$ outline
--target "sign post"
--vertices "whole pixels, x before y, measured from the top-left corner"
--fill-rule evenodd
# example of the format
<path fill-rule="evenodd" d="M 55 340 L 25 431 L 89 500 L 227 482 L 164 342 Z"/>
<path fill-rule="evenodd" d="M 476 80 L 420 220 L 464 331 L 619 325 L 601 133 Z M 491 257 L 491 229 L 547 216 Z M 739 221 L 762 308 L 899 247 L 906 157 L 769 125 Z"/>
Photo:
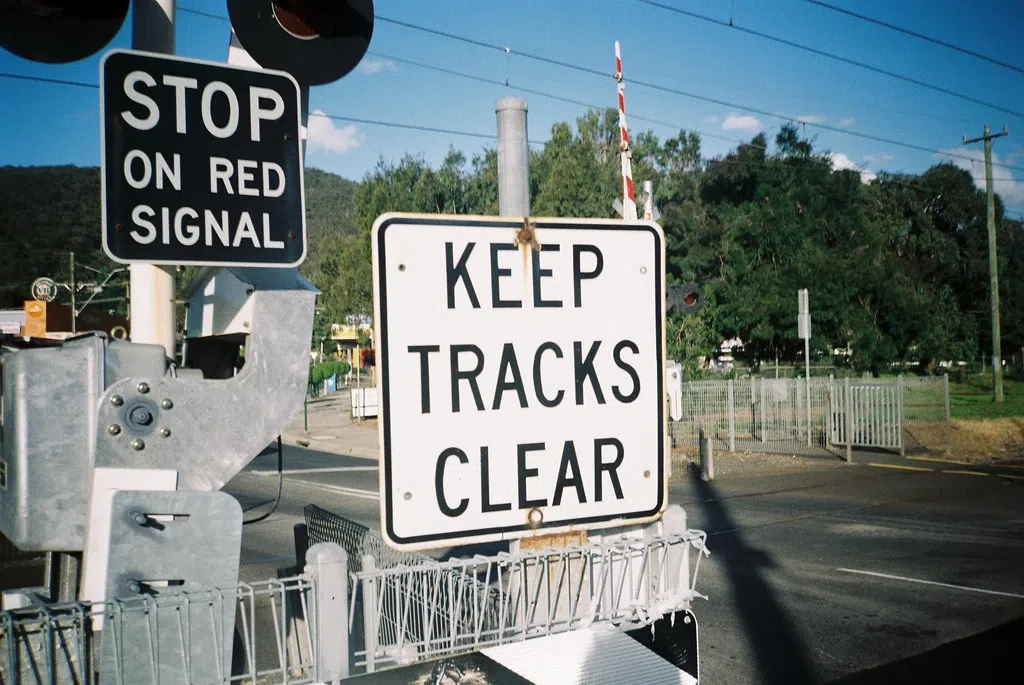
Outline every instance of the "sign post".
<path fill-rule="evenodd" d="M 414 549 L 647 522 L 659 518 L 667 499 L 664 330 L 664 236 L 657 224 L 593 219 L 537 219 L 386 214 L 373 227 L 373 252 L 380 401 L 381 502 L 384 533 L 393 546 Z"/>
<path fill-rule="evenodd" d="M 101 73 L 103 247 L 109 258 L 121 263 L 286 267 L 298 266 L 305 258 L 306 240 L 300 126 L 299 86 L 289 74 L 140 52 L 112 51 L 104 56 Z"/>
<path fill-rule="evenodd" d="M 811 335 L 811 319 L 809 311 L 809 298 L 807 289 L 799 289 L 798 294 L 798 335 L 804 340 L 805 354 L 806 402 L 806 415 L 807 443 L 808 447 L 812 446 L 811 427 L 810 373 L 809 342 Z"/>

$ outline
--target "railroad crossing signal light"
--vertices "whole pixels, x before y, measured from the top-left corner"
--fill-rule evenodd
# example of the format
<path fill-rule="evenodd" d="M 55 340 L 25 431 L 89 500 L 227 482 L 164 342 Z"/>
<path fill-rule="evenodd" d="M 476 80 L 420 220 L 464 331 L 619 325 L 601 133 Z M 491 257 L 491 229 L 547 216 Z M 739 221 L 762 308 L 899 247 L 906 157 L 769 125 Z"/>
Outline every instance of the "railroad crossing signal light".
<path fill-rule="evenodd" d="M 0 47 L 20 57 L 34 61 L 50 63 L 66 63 L 83 59 L 99 51 L 110 42 L 122 27 L 130 5 L 130 0 L 0 0 Z"/>

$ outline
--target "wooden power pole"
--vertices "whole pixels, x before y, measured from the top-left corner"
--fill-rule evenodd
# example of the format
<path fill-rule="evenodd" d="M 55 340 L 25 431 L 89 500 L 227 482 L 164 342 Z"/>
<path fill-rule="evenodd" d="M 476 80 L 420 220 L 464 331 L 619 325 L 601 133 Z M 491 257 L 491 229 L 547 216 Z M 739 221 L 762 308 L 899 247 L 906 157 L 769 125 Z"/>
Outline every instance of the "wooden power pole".
<path fill-rule="evenodd" d="M 964 135 L 963 144 L 984 142 L 985 171 L 987 202 L 987 222 L 989 263 L 992 344 L 992 362 L 994 385 L 994 403 L 1003 403 L 1004 395 L 1001 360 L 1001 353 L 997 250 L 996 235 L 994 197 L 991 158 L 992 140 L 1009 134 L 1005 126 L 1001 133 L 992 134 L 986 123 L 981 137 L 968 139 Z"/>

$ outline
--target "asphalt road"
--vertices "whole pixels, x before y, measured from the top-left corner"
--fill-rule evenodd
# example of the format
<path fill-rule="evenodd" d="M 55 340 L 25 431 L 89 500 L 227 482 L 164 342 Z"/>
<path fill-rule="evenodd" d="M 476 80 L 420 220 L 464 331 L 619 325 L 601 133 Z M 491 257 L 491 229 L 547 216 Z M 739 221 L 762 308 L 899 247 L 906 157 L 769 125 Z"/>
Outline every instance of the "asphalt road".
<path fill-rule="evenodd" d="M 970 682 L 988 682 L 985 670 L 1019 663 L 1015 651 L 1024 631 L 1024 470 L 1001 469 L 1004 475 L 977 475 L 982 471 L 916 462 L 916 468 L 937 467 L 926 471 L 882 468 L 811 459 L 790 460 L 783 469 L 771 468 L 768 456 L 765 469 L 745 468 L 707 483 L 682 473 L 670 486 L 670 501 L 684 505 L 691 527 L 708 531 L 711 557 L 702 563 L 696 589 L 709 597 L 694 606 L 700 627 L 702 683 L 742 683 L 915 682 L 931 668 L 930 682 L 955 682 L 968 673 Z M 379 528 L 377 461 L 285 446 L 283 495 L 276 512 L 264 521 L 244 528 L 242 580 L 265 579 L 292 562 L 292 526 L 302 520 L 302 507 L 311 502 L 373 528 Z M 227 486 L 253 517 L 266 510 L 277 489 L 276 454 L 264 454 Z"/>

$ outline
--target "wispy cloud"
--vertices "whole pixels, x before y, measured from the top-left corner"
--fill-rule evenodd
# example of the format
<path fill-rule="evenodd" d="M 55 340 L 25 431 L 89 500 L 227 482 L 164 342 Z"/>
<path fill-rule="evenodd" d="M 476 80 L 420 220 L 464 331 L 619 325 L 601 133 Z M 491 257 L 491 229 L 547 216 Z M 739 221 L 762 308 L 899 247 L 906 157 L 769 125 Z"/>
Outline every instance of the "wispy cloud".
<path fill-rule="evenodd" d="M 358 69 L 362 74 L 372 75 L 387 71 L 396 71 L 396 66 L 394 62 L 390 60 L 381 58 L 368 58 L 363 59 L 358 65 Z"/>
<path fill-rule="evenodd" d="M 807 124 L 820 124 L 826 122 L 826 117 L 822 115 L 816 114 L 805 114 L 807 115 L 802 115 L 797 118 L 797 121 Z"/>
<path fill-rule="evenodd" d="M 844 153 L 831 153 L 830 157 L 832 161 L 833 168 L 837 170 L 853 170 L 859 172 L 862 183 L 868 183 L 877 178 L 877 174 L 861 167 L 855 163 Z"/>
<path fill-rule="evenodd" d="M 338 154 L 343 154 L 353 149 L 360 147 L 360 143 L 357 137 L 357 127 L 354 125 L 336 126 L 323 110 L 317 108 L 309 116 L 307 128 L 307 146 L 316 149 L 321 149 Z"/>
<path fill-rule="evenodd" d="M 1024 181 L 1013 178 L 1012 170 L 997 166 L 1002 161 L 997 153 L 992 152 L 993 171 L 993 191 L 1001 197 L 1005 205 L 1014 207 L 1013 211 L 1018 213 L 1024 210 Z M 957 166 L 970 172 L 974 177 L 975 186 L 980 189 L 985 190 L 984 157 L 983 150 L 972 147 L 959 147 L 939 152 L 934 158 L 947 162 L 951 162 Z M 966 160 L 960 157 L 950 158 L 946 153 L 952 153 L 971 158 Z"/>
<path fill-rule="evenodd" d="M 863 156 L 864 161 L 869 163 L 876 164 L 894 160 L 894 156 L 888 153 L 880 153 L 878 154 L 869 154 Z"/>
<path fill-rule="evenodd" d="M 838 120 L 838 126 L 843 127 L 848 127 L 856 123 L 856 119 L 852 117 L 843 117 Z"/>
<path fill-rule="evenodd" d="M 722 130 L 740 130 L 755 133 L 760 132 L 763 128 L 762 122 L 753 116 L 747 115 L 741 116 L 731 111 L 721 125 Z"/>
<path fill-rule="evenodd" d="M 711 115 L 704 117 L 703 121 L 707 123 L 717 124 L 720 121 L 720 117 L 716 115 Z"/>

